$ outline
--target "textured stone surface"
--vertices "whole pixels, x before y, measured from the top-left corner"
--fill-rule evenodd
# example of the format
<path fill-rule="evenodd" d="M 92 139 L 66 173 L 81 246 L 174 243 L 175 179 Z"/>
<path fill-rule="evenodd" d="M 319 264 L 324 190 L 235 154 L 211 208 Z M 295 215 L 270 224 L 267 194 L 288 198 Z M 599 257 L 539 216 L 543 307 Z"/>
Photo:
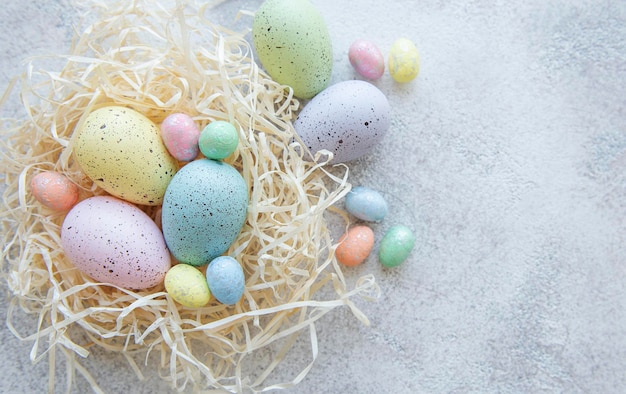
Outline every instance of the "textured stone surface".
<path fill-rule="evenodd" d="M 327 22 L 334 46 L 333 82 L 356 78 L 347 58 L 350 44 L 358 38 L 373 40 L 384 54 L 395 40 L 403 35 L 415 41 L 422 60 L 420 76 L 407 86 L 394 83 L 387 73 L 376 83 L 392 103 L 392 126 L 383 143 L 370 155 L 351 164 L 351 181 L 385 191 L 391 209 L 383 222 L 373 226 L 378 242 L 387 228 L 397 223 L 413 226 L 418 236 L 415 252 L 406 263 L 394 270 L 381 269 L 373 254 L 362 266 L 345 270 L 350 283 L 366 273 L 374 273 L 384 293 L 378 303 L 356 302 L 371 319 L 371 327 L 363 327 L 346 308 L 328 314 L 317 325 L 319 356 L 311 372 L 292 393 L 349 392 L 371 393 L 440 392 L 624 392 L 626 381 L 626 94 L 626 2 L 576 0 L 509 2 L 484 0 L 443 2 L 435 0 L 395 2 L 314 0 Z M 10 76 L 21 69 L 18 61 L 30 54 L 64 51 L 71 35 L 72 9 L 65 0 L 42 2 L 29 0 L 0 7 L 0 86 L 5 86 Z M 30 345 L 21 343 L 3 326 L 0 330 L 0 392 L 44 392 L 48 367 L 45 360 L 32 367 L 28 358 Z M 149 380 L 140 387 L 123 359 L 97 350 L 85 362 L 104 389 L 113 392 L 168 393 L 154 372 L 145 372 Z M 231 24 L 238 9 L 254 10 L 261 1 L 232 1 L 220 6 L 215 16 L 219 23 Z M 303 344 L 288 358 L 298 367 L 310 362 L 310 346 Z M 293 380 L 293 372 L 286 366 L 271 381 Z M 79 376 L 73 391 L 88 392 L 89 384 Z M 31 333 L 36 320 L 23 317 L 22 331 Z M 0 317 L 5 318 L 8 304 L 2 302 Z M 262 364 L 269 359 L 261 353 L 254 359 Z M 252 23 L 245 15 L 238 24 Z M 61 377 L 65 366 L 59 353 Z"/>

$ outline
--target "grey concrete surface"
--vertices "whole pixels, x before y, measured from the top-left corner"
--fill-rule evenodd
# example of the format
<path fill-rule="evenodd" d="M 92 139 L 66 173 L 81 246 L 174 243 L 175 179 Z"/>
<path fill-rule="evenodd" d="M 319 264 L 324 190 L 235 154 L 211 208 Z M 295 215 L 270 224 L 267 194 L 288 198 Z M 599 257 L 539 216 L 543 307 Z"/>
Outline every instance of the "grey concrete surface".
<path fill-rule="evenodd" d="M 418 245 L 408 262 L 395 270 L 382 270 L 373 255 L 362 267 L 345 270 L 349 282 L 369 272 L 375 275 L 383 293 L 378 303 L 357 302 L 373 324 L 363 327 L 345 308 L 331 313 L 318 322 L 319 358 L 308 376 L 291 393 L 465 393 L 470 392 L 499 393 L 620 393 L 626 390 L 626 1 L 572 0 L 510 2 L 490 0 L 458 1 L 351 1 L 313 0 L 327 21 L 334 46 L 333 82 L 356 78 L 346 58 L 349 45 L 358 38 L 371 39 L 385 53 L 396 38 L 406 36 L 416 42 L 423 64 L 418 80 L 406 85 L 394 84 L 387 73 L 377 84 L 390 100 L 394 117 L 390 133 L 369 157 L 351 163 L 351 182 L 384 190 L 391 207 L 389 216 L 374 228 L 378 241 L 391 224 L 409 224 L 419 231 Z M 68 0 L 3 2 L 0 19 L 0 88 L 23 67 L 19 61 L 28 55 L 63 51 L 68 47 L 76 16 Z M 48 371 L 46 360 L 31 366 L 28 356 L 32 344 L 19 342 L 3 324 L 1 329 L 0 392 L 29 393 L 46 391 Z M 171 392 L 148 366 L 146 382 L 139 383 L 122 358 L 96 350 L 85 362 L 106 392 L 163 393 Z M 238 9 L 254 10 L 261 2 L 256 0 L 225 2 L 215 15 L 216 21 L 230 25 Z M 292 360 L 308 360 L 311 352 L 306 346 L 296 346 Z M 78 377 L 72 392 L 90 392 L 90 384 Z M 65 366 L 60 355 L 57 390 L 62 393 Z M 17 97 L 12 97 L 3 115 L 19 113 Z M 271 381 L 292 380 L 289 365 Z M 19 317 L 25 333 L 34 325 L 34 318 Z M 4 284 L 0 318 L 4 321 L 8 305 Z"/>

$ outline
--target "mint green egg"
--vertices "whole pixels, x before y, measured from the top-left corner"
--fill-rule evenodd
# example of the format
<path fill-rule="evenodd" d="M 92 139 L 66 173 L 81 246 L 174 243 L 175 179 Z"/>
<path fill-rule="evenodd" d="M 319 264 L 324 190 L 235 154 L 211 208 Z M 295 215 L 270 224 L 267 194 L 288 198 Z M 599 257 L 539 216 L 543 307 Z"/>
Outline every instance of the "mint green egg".
<path fill-rule="evenodd" d="M 398 225 L 390 228 L 381 241 L 379 247 L 379 260 L 382 265 L 388 268 L 392 268 L 401 264 L 407 259 L 414 247 L 415 243 L 415 237 L 411 229 L 405 226 Z"/>
<path fill-rule="evenodd" d="M 252 32 L 253 43 L 259 59 L 262 65 L 271 77 L 277 82 L 291 87 L 296 97 L 303 99 L 311 98 L 327 87 L 331 76 L 333 60 L 331 39 L 325 23 L 319 11 L 307 0 L 266 0 L 255 13 Z"/>
<path fill-rule="evenodd" d="M 215 121 L 208 124 L 201 132 L 198 142 L 200 150 L 207 159 L 221 160 L 229 156 L 236 150 L 239 140 L 237 129 L 230 123 L 225 121 Z"/>

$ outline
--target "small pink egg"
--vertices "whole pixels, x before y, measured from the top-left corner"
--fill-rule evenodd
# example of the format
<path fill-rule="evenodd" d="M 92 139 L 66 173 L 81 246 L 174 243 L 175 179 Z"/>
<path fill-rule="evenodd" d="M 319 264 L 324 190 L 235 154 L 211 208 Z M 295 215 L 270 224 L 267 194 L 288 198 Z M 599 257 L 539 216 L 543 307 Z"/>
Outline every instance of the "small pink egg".
<path fill-rule="evenodd" d="M 168 116 L 162 123 L 160 128 L 162 139 L 169 153 L 175 158 L 180 161 L 190 161 L 196 158 L 199 152 L 198 143 L 200 132 L 194 120 L 188 115 L 181 113 L 175 113 Z"/>
<path fill-rule="evenodd" d="M 346 266 L 355 266 L 363 263 L 371 252 L 374 244 L 374 234 L 371 228 L 364 225 L 360 225 L 351 228 L 343 235 L 339 241 L 339 244 L 335 252 L 336 257 L 338 262 Z"/>
<path fill-rule="evenodd" d="M 359 74 L 366 78 L 373 80 L 379 79 L 383 75 L 385 66 L 384 63 L 384 57 L 376 46 L 372 43 L 368 41 L 359 39 L 352 44 L 349 49 L 349 59 L 351 64 Z"/>
<path fill-rule="evenodd" d="M 54 210 L 64 211 L 68 210 L 74 206 L 77 202 L 79 197 L 78 192 L 78 187 L 65 176 L 57 172 L 48 171 L 40 173 L 33 177 L 30 184 L 32 193 L 38 202 Z"/>

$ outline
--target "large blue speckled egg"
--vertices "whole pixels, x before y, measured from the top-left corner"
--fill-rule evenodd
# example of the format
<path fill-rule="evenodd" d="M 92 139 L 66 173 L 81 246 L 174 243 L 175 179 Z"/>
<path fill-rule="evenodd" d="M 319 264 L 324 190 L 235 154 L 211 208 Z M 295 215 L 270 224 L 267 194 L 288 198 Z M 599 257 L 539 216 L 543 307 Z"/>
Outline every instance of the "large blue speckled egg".
<path fill-rule="evenodd" d="M 197 266 L 202 266 L 224 253 L 236 239 L 246 219 L 248 202 L 248 190 L 245 182 L 237 170 L 228 164 L 208 159 L 200 159 L 187 164 L 174 176 L 165 193 L 162 211 L 162 227 L 166 244 L 175 258 L 180 262 Z"/>

